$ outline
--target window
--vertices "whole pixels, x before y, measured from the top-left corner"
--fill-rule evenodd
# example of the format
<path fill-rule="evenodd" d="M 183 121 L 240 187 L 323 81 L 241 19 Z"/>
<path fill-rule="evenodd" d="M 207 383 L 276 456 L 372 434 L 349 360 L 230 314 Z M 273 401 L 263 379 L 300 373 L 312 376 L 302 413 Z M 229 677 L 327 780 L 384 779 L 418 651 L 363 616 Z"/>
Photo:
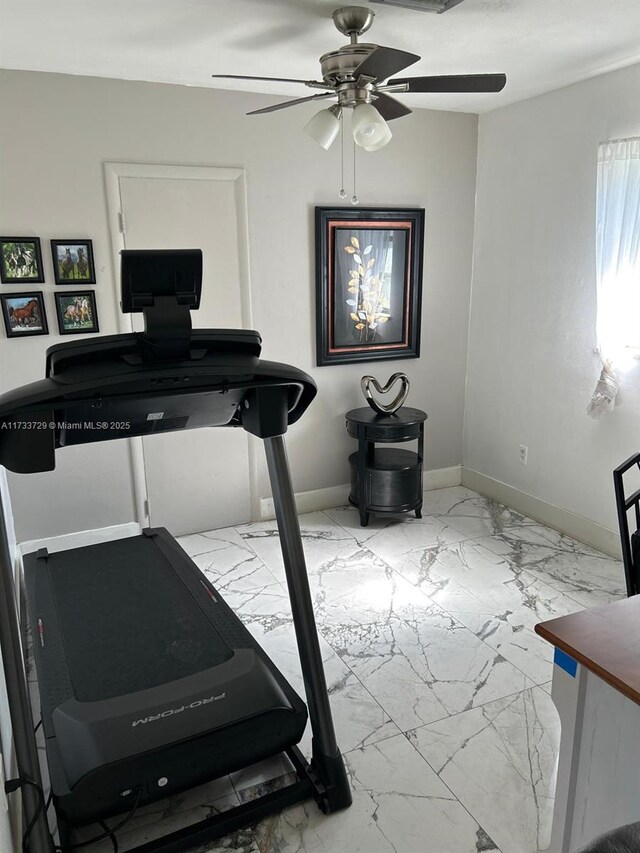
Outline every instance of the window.
<path fill-rule="evenodd" d="M 602 359 L 603 371 L 587 412 L 596 417 L 613 408 L 617 391 L 615 372 L 628 364 L 631 358 L 640 357 L 640 137 L 604 142 L 598 148 L 596 223 L 597 325 L 598 350 Z"/>

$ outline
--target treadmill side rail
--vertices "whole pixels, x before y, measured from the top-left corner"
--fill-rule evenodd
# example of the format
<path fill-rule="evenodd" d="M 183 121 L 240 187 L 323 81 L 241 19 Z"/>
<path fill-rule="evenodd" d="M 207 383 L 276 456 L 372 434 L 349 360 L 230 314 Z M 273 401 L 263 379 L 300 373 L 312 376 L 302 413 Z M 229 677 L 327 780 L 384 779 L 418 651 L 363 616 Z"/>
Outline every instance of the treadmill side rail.
<path fill-rule="evenodd" d="M 34 785 L 42 786 L 37 746 L 33 728 L 32 714 L 21 644 L 12 561 L 11 561 L 3 502 L 0 493 L 0 645 L 9 702 L 10 717 L 16 753 L 19 777 L 33 781 Z M 27 783 L 22 790 L 25 813 L 35 821 L 30 840 L 30 853 L 54 853 L 54 843 L 48 828 L 46 813 L 38 812 L 40 805 L 40 795 L 35 786 Z"/>
<path fill-rule="evenodd" d="M 295 501 L 283 436 L 265 438 L 265 448 L 295 630 L 313 736 L 312 768 L 317 772 L 326 792 L 321 808 L 327 813 L 350 806 L 352 798 L 344 763 L 337 744 L 320 649 Z"/>

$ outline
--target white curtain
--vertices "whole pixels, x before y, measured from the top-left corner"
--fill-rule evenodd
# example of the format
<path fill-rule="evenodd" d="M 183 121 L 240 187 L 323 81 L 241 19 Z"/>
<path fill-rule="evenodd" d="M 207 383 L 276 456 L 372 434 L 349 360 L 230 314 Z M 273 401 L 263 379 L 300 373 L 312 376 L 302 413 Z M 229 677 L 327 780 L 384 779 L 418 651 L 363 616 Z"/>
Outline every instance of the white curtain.
<path fill-rule="evenodd" d="M 640 137 L 605 142 L 599 146 L 597 172 L 596 245 L 597 301 L 597 330 L 598 350 L 602 360 L 602 371 L 587 410 L 592 417 L 600 417 L 604 412 L 613 410 L 618 389 L 617 372 L 628 363 L 629 358 L 640 353 Z"/>

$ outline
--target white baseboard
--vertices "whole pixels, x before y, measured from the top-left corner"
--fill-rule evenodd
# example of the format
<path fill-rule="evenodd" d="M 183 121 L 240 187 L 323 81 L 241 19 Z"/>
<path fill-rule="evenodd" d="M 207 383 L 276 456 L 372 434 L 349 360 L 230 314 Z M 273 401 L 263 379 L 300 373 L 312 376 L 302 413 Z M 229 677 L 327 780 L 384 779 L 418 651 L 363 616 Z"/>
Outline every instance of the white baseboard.
<path fill-rule="evenodd" d="M 347 504 L 350 487 L 349 483 L 303 492 L 295 495 L 297 509 L 299 514 L 317 511 Z M 454 486 L 461 484 L 461 465 L 424 472 L 423 483 L 424 491 Z M 260 498 L 260 521 L 271 520 L 275 518 L 275 511 L 272 497 Z"/>
<path fill-rule="evenodd" d="M 462 467 L 462 484 L 470 489 L 493 499 L 577 540 L 585 543 L 611 556 L 620 559 L 621 555 L 620 541 L 618 533 L 592 520 L 550 503 L 472 469 Z"/>
<path fill-rule="evenodd" d="M 349 484 L 344 484 L 294 494 L 298 513 L 302 514 L 347 504 L 350 488 Z M 275 519 L 274 501 L 272 497 L 260 498 L 260 522 Z"/>
<path fill-rule="evenodd" d="M 457 465 L 449 467 L 425 471 L 423 477 L 423 483 L 424 491 L 426 491 L 462 485 L 462 465 Z"/>
<path fill-rule="evenodd" d="M 472 469 L 458 465 L 424 472 L 424 492 L 460 485 L 487 496 L 578 540 L 616 558 L 620 558 L 620 545 L 618 533 L 594 521 L 552 504 Z M 51 552 L 90 545 L 125 537 L 138 535 L 142 529 L 138 523 L 132 522 L 109 527 L 83 531 L 37 540 L 30 540 L 19 544 L 20 554 L 24 555 L 45 547 Z M 347 504 L 350 487 L 348 483 L 295 494 L 298 512 L 302 514 Z M 259 505 L 261 522 L 275 518 L 273 498 L 260 498 Z"/>
<path fill-rule="evenodd" d="M 51 553 L 63 550 L 91 545 L 126 537 L 138 535 L 141 531 L 140 524 L 133 522 L 103 528 L 81 531 L 43 539 L 26 541 L 18 544 L 22 555 L 33 552 L 46 547 Z"/>

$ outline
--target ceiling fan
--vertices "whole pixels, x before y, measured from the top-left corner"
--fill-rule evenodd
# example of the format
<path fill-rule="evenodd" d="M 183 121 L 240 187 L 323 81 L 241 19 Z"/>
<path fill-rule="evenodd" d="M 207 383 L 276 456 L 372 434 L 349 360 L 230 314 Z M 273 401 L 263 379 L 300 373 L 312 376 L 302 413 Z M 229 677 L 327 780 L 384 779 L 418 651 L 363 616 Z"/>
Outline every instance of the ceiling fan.
<path fill-rule="evenodd" d="M 216 74 L 211 76 L 218 78 L 300 83 L 313 89 L 324 90 L 317 94 L 280 103 L 250 112 L 248 116 L 266 113 L 311 101 L 337 97 L 337 103 L 317 113 L 306 125 L 305 131 L 325 149 L 329 148 L 337 136 L 344 108 L 353 108 L 352 131 L 355 143 L 368 151 L 378 150 L 389 142 L 392 135 L 387 122 L 411 113 L 410 109 L 388 93 L 413 93 L 500 92 L 506 84 L 506 74 L 492 74 L 411 77 L 388 79 L 421 59 L 418 55 L 388 47 L 358 42 L 358 37 L 368 31 L 376 15 L 370 8 L 358 6 L 346 6 L 333 12 L 332 18 L 337 30 L 350 38 L 350 43 L 338 49 L 326 53 L 320 57 L 322 81 L 272 77 Z"/>

